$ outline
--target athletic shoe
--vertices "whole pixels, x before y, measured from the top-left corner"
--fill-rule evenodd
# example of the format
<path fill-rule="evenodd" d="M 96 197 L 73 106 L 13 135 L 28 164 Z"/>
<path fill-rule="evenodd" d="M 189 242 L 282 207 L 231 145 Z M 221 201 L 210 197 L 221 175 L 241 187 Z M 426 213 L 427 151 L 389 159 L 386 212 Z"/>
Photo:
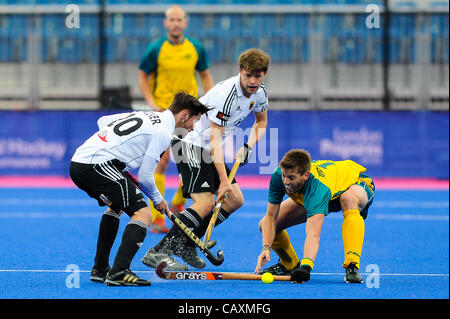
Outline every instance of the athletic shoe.
<path fill-rule="evenodd" d="M 184 204 L 174 205 L 172 202 L 169 207 L 170 211 L 173 213 L 177 216 L 179 216 L 180 212 L 182 212 L 184 209 Z"/>
<path fill-rule="evenodd" d="M 120 271 L 114 274 L 109 274 L 109 271 L 106 276 L 105 283 L 108 286 L 150 286 L 151 282 L 147 280 L 138 277 L 135 273 L 131 272 L 131 270 L 127 269 L 126 270 Z"/>
<path fill-rule="evenodd" d="M 346 269 L 346 275 L 344 279 L 345 282 L 348 283 L 363 283 L 364 281 L 362 277 L 358 272 L 358 269 L 354 263 L 350 263 Z"/>
<path fill-rule="evenodd" d="M 168 232 L 169 230 L 169 229 L 166 225 L 165 218 L 158 218 L 153 221 L 150 232 L 152 233 L 159 234 L 163 234 Z"/>
<path fill-rule="evenodd" d="M 257 274 L 260 274 L 261 275 L 268 272 L 272 274 L 273 275 L 290 276 L 291 274 L 291 272 L 300 267 L 300 263 L 295 267 L 291 270 L 287 270 L 281 263 L 280 260 L 278 263 L 274 265 L 264 269 Z"/>
<path fill-rule="evenodd" d="M 107 274 L 111 268 L 108 265 L 106 268 L 102 269 L 92 268 L 91 273 L 90 280 L 94 282 L 103 283 L 105 280 Z"/>
<path fill-rule="evenodd" d="M 157 265 L 164 260 L 167 264 L 167 268 L 166 266 L 165 270 L 170 271 L 185 271 L 189 269 L 186 265 L 183 265 L 179 263 L 172 257 L 169 254 L 161 252 L 157 252 L 154 248 L 150 248 L 141 260 L 145 265 L 156 269 Z"/>
<path fill-rule="evenodd" d="M 183 261 L 195 268 L 203 268 L 206 266 L 206 262 L 201 258 L 197 255 L 196 247 L 194 246 L 188 245 L 184 244 L 186 245 L 179 245 L 173 249 L 174 255 L 181 257 Z"/>

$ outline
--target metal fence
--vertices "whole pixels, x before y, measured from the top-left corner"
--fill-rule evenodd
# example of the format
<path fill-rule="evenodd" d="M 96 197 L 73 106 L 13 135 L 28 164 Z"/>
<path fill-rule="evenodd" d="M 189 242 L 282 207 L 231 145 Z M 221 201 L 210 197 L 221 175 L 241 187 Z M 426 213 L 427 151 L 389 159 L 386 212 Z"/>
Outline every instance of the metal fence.
<path fill-rule="evenodd" d="M 266 83 L 274 108 L 291 109 L 331 109 L 335 108 L 380 109 L 431 109 L 448 110 L 449 86 L 449 17 L 448 6 L 432 5 L 417 7 L 413 6 L 353 5 L 296 5 L 185 5 L 189 18 L 188 34 L 202 41 L 210 57 L 212 75 L 216 82 L 237 73 L 236 60 L 241 51 L 251 47 L 261 48 L 270 54 L 272 63 Z M 71 108 L 99 108 L 99 93 L 103 87 L 129 86 L 134 101 L 142 100 L 137 81 L 137 65 L 149 43 L 165 33 L 163 26 L 164 12 L 166 5 L 117 5 L 103 7 L 96 5 L 80 5 L 78 18 L 64 5 L 28 6 L 0 5 L 0 108 L 28 109 Z"/>

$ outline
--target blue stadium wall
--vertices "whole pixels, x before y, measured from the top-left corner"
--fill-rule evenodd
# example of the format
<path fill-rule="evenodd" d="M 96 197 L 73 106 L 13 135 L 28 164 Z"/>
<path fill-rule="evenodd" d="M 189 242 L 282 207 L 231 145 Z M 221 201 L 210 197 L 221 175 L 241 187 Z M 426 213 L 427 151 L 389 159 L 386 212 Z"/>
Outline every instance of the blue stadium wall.
<path fill-rule="evenodd" d="M 329 13 L 323 15 L 319 24 L 312 29 L 312 13 L 266 13 L 262 14 L 228 13 L 221 14 L 216 12 L 212 21 L 208 14 L 198 13 L 190 14 L 187 33 L 201 41 L 205 47 L 212 63 L 234 63 L 241 52 L 250 47 L 260 47 L 267 51 L 274 63 L 309 63 L 313 59 L 310 55 L 310 39 L 314 32 L 321 32 L 323 39 L 322 51 L 320 55 L 322 61 L 328 63 L 383 63 L 383 28 L 364 28 L 367 13 L 356 13 L 352 15 L 354 21 L 350 22 L 345 14 Z M 99 52 L 99 15 L 95 13 L 83 13 L 80 22 L 80 28 L 70 29 L 65 26 L 67 15 L 62 8 L 59 13 L 40 13 L 41 25 L 41 43 L 40 61 L 46 63 L 98 63 L 100 59 Z M 164 13 L 108 13 L 104 28 L 105 44 L 104 63 L 139 63 L 148 44 L 167 33 L 163 26 Z M 419 62 L 416 56 L 417 37 L 423 36 L 422 17 L 417 14 L 393 12 L 390 19 L 388 48 L 388 63 L 412 63 Z M 34 15 L 22 13 L 4 14 L 0 13 L 0 62 L 14 63 L 28 61 L 28 48 L 27 37 L 33 25 Z M 448 12 L 427 12 L 428 21 L 426 28 L 430 38 L 430 62 L 447 64 L 449 60 L 449 17 Z M 179 4 L 249 4 L 346 5 L 382 4 L 382 0 L 224 0 L 220 1 L 206 0 L 182 0 Z M 37 3 L 42 10 L 49 4 L 99 4 L 101 0 L 42 0 L 38 1 L 0 0 L 0 5 L 28 4 Z M 128 8 L 138 4 L 167 5 L 173 1 L 167 0 L 150 1 L 146 0 L 111 0 L 105 2 L 111 5 L 128 4 Z M 430 1 L 428 8 L 442 7 L 445 1 Z M 411 10 L 417 6 L 413 1 L 405 1 L 404 5 L 412 5 Z"/>
<path fill-rule="evenodd" d="M 323 159 L 338 160 L 350 158 L 366 166 L 370 175 L 381 177 L 432 177 L 449 179 L 449 121 L 448 112 L 389 112 L 367 111 L 269 111 L 269 126 L 263 143 L 256 148 L 249 164 L 241 168 L 239 173 L 247 175 L 258 174 L 269 174 L 276 165 L 285 152 L 293 148 L 303 148 L 309 151 L 314 159 Z M 0 129 L 0 175 L 53 175 L 68 176 L 70 159 L 76 148 L 97 130 L 96 121 L 101 115 L 113 113 L 109 111 L 40 111 L 36 112 L 2 111 L 0 115 L 2 122 Z M 251 115 L 239 126 L 243 129 L 250 128 L 254 120 Z M 171 163 L 167 174 L 176 174 L 175 163 Z"/>

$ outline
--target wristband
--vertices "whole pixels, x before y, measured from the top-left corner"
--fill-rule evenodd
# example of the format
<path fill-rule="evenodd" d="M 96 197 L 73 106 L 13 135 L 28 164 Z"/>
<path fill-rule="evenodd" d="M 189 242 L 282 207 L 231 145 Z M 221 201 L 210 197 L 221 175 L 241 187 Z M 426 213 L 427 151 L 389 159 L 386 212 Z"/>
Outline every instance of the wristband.
<path fill-rule="evenodd" d="M 244 143 L 244 152 L 242 157 L 241 162 L 239 166 L 242 166 L 246 164 L 247 163 L 253 148 L 246 143 Z"/>

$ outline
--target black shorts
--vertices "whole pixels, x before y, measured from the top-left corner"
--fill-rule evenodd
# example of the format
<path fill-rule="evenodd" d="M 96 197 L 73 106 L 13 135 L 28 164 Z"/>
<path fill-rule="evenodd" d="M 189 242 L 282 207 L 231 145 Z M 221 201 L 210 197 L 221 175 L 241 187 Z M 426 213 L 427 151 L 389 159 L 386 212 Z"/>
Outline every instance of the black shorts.
<path fill-rule="evenodd" d="M 99 206 L 103 206 L 107 205 L 114 211 L 118 213 L 122 210 L 131 217 L 134 213 L 140 209 L 148 206 L 141 192 L 130 178 L 122 173 L 126 165 L 118 160 L 109 161 L 97 164 L 86 164 L 71 162 L 70 169 L 70 175 L 74 183 L 91 197 L 98 201 Z"/>
<path fill-rule="evenodd" d="M 182 190 L 184 198 L 191 198 L 190 194 L 209 192 L 215 194 L 220 186 L 220 181 L 218 173 L 213 162 L 209 151 L 198 146 L 178 140 L 174 140 L 172 144 L 172 153 L 176 162 L 177 168 L 182 180 Z M 231 171 L 225 163 L 225 166 L 228 176 Z M 237 181 L 233 178 L 232 184 Z"/>

